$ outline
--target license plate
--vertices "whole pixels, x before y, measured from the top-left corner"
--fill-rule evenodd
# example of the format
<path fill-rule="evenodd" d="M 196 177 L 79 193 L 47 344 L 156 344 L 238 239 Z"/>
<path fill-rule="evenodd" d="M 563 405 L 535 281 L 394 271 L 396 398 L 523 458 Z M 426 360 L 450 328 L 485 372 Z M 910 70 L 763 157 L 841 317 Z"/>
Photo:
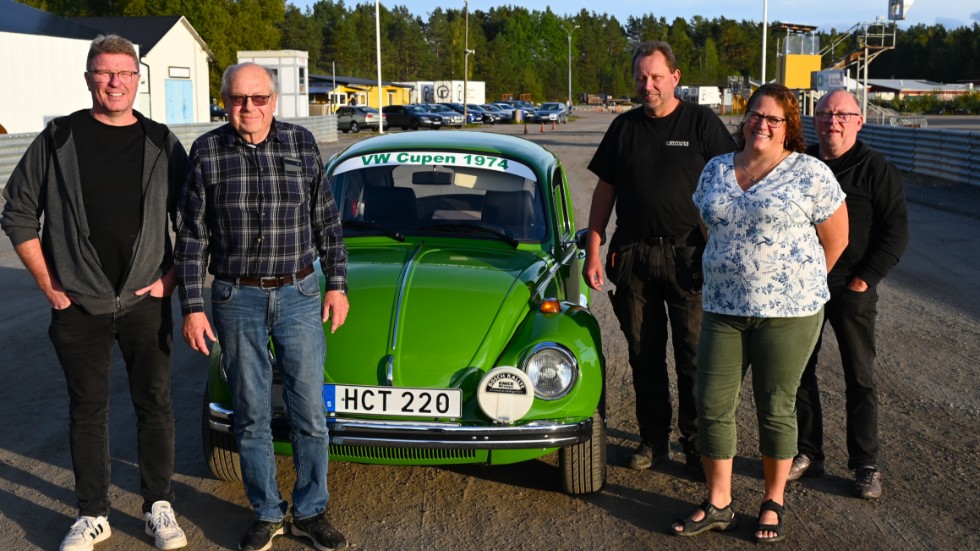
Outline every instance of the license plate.
<path fill-rule="evenodd" d="M 328 412 L 395 416 L 460 418 L 462 409 L 461 389 L 433 389 L 361 386 L 357 385 L 339 385 L 325 384 L 323 388 L 323 398 Z"/>

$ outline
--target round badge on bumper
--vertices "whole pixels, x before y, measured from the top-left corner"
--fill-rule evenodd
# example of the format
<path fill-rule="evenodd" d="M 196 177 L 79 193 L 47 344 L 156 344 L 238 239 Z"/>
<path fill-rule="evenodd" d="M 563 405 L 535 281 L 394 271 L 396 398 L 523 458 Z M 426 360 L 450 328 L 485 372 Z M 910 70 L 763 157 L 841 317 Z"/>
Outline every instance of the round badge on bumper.
<path fill-rule="evenodd" d="M 531 380 L 525 372 L 513 367 L 498 367 L 489 371 L 481 380 L 477 392 L 478 402 L 483 412 L 492 419 L 501 423 L 510 423 L 521 419 L 530 409 L 534 400 L 534 391 Z"/>

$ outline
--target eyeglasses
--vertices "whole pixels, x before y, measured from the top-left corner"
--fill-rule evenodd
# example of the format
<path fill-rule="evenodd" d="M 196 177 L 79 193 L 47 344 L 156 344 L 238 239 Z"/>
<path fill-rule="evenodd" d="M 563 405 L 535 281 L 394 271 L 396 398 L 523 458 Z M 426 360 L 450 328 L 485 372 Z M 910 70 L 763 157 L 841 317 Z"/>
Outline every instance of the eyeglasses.
<path fill-rule="evenodd" d="M 829 122 L 835 118 L 838 123 L 847 124 L 852 116 L 861 116 L 861 113 L 836 112 L 828 111 L 822 111 L 815 114 L 816 120 L 823 122 Z"/>
<path fill-rule="evenodd" d="M 253 105 L 259 107 L 266 105 L 272 95 L 231 95 L 229 98 L 234 106 L 241 107 L 245 105 L 246 101 L 250 99 Z"/>
<path fill-rule="evenodd" d="M 754 125 L 759 125 L 763 119 L 767 122 L 768 126 L 773 129 L 779 128 L 787 119 L 773 116 L 766 116 L 753 111 L 748 111 L 744 120 Z"/>
<path fill-rule="evenodd" d="M 123 84 L 130 84 L 135 76 L 140 74 L 138 71 L 121 71 L 117 72 L 98 70 L 93 70 L 88 72 L 96 83 L 109 83 L 114 76 Z"/>

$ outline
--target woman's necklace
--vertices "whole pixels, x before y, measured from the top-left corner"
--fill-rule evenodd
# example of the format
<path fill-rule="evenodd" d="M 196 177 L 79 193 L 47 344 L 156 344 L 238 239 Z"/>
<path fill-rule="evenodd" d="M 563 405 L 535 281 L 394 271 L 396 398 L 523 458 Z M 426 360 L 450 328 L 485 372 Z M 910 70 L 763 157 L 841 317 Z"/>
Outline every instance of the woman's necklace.
<path fill-rule="evenodd" d="M 777 165 L 780 163 L 783 158 L 783 155 L 780 155 L 775 162 L 771 164 L 768 168 L 761 172 L 759 177 L 755 176 L 753 173 L 748 170 L 747 165 L 747 161 L 743 155 L 742 164 L 741 168 L 749 177 L 752 184 L 756 183 Z"/>

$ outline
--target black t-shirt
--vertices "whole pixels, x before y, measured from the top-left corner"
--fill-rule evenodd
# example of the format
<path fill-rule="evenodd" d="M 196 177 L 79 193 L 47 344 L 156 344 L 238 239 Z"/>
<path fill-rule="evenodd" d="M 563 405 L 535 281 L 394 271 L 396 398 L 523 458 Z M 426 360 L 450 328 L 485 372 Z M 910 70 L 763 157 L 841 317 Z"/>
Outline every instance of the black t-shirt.
<path fill-rule="evenodd" d="M 97 121 L 85 110 L 71 115 L 70 122 L 79 167 L 82 195 L 89 232 L 88 238 L 98 254 L 103 272 L 117 291 L 122 288 L 132 260 L 133 250 L 142 225 L 142 176 L 144 149 L 144 130 L 139 122 L 126 126 L 110 126 Z"/>
<path fill-rule="evenodd" d="M 626 230 L 635 240 L 647 237 L 682 238 L 698 227 L 699 213 L 691 200 L 703 167 L 713 157 L 736 150 L 730 133 L 717 115 L 705 107 L 680 100 L 678 107 L 669 115 L 659 118 L 648 117 L 641 106 L 618 116 L 611 124 L 588 167 L 599 178 L 616 187 L 617 230 Z"/>

